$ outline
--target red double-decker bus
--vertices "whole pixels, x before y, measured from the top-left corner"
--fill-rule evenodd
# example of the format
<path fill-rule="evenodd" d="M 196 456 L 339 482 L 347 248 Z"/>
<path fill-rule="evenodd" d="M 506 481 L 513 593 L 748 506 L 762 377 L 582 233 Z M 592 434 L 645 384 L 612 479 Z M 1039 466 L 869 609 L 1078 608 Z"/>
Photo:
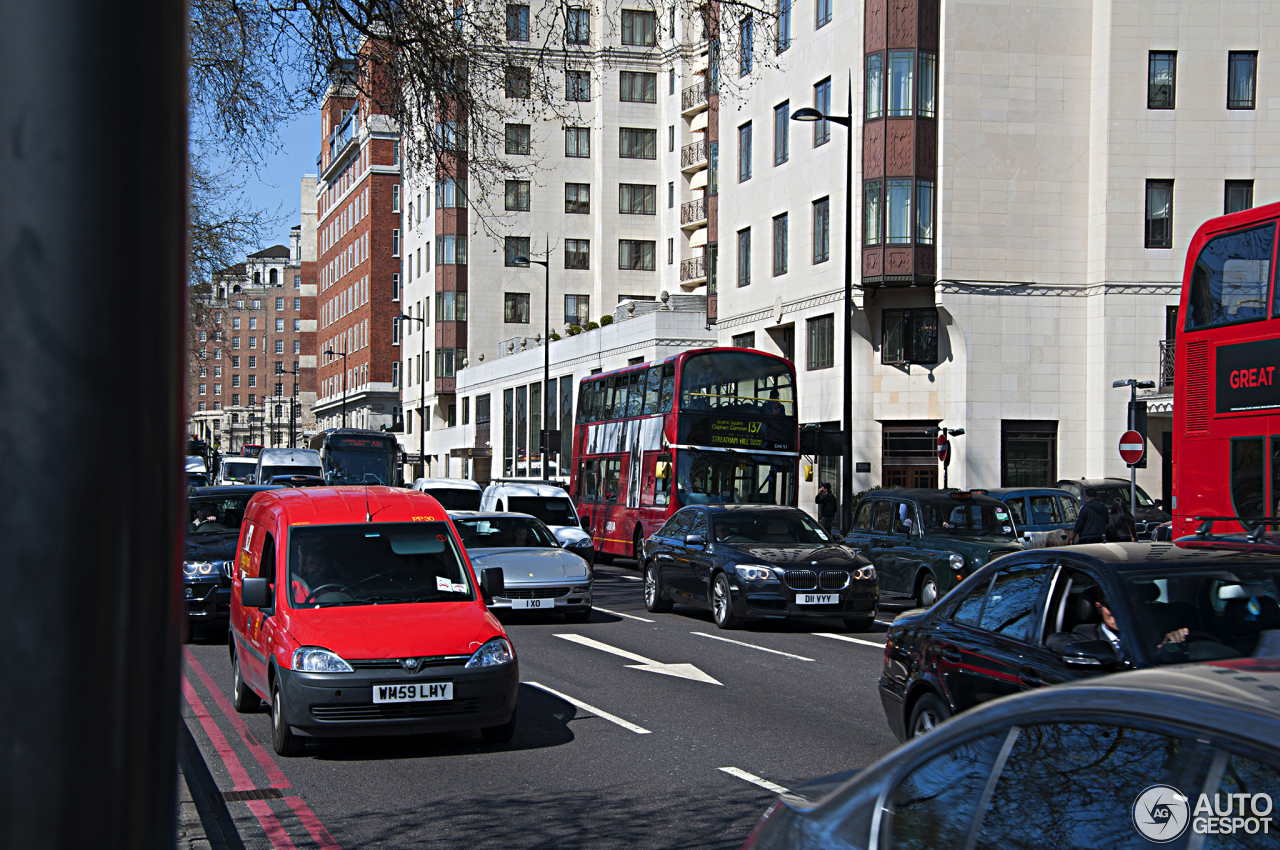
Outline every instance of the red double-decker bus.
<path fill-rule="evenodd" d="M 690 504 L 755 503 L 796 505 L 799 441 L 793 364 L 782 358 L 748 349 L 718 348 L 686 352 L 657 363 L 636 365 L 581 380 L 571 453 L 570 492 L 598 553 L 607 561 L 613 555 L 636 557 L 642 539 L 657 530 L 675 510 Z"/>
<path fill-rule="evenodd" d="M 1280 368 L 1280 290 L 1275 285 L 1277 229 L 1280 218 L 1279 203 L 1211 219 L 1199 228 L 1188 250 L 1175 346 L 1174 469 L 1173 492 L 1174 537 L 1194 532 L 1200 516 L 1255 518 L 1280 516 Z M 1241 530 L 1237 523 L 1215 525 L 1215 530 Z"/>

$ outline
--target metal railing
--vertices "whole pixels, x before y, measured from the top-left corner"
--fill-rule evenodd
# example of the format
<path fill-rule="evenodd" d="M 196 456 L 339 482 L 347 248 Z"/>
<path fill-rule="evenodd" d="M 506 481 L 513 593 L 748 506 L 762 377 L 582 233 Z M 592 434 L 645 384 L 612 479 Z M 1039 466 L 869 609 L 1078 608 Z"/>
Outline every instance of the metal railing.
<path fill-rule="evenodd" d="M 707 104 L 709 99 L 708 86 L 705 80 L 683 89 L 681 101 L 682 103 L 682 111 L 688 111 Z"/>
<path fill-rule="evenodd" d="M 705 140 L 701 140 L 684 146 L 681 149 L 681 167 L 686 168 L 690 166 L 706 162 L 707 158 L 707 146 Z"/>
<path fill-rule="evenodd" d="M 1175 339 L 1159 340 L 1160 351 L 1159 388 L 1168 388 L 1173 386 L 1175 375 Z"/>
<path fill-rule="evenodd" d="M 705 197 L 681 204 L 681 225 L 685 225 L 693 223 L 702 222 L 707 220 L 707 206 Z"/>
<path fill-rule="evenodd" d="M 705 259 L 702 255 L 688 259 L 682 260 L 680 266 L 680 281 L 694 281 L 707 278 Z"/>

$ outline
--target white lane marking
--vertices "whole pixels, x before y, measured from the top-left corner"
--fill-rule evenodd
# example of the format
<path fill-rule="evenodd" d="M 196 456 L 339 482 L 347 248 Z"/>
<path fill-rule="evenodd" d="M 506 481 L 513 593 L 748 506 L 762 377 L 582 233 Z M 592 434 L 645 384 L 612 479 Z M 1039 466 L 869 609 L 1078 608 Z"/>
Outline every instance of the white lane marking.
<path fill-rule="evenodd" d="M 636 581 L 642 581 L 641 577 L 626 575 L 620 575 L 617 577 L 625 580 Z"/>
<path fill-rule="evenodd" d="M 884 644 L 838 634 L 830 633 L 812 633 L 817 636 L 860 644 L 871 646 L 884 649 Z"/>
<path fill-rule="evenodd" d="M 665 664 L 642 656 L 577 634 L 556 634 L 555 636 L 575 643 L 622 657 L 640 663 L 626 666 L 632 668 L 721 686 L 721 683 L 692 664 L 682 663 Z"/>
<path fill-rule="evenodd" d="M 729 643 L 791 658 L 804 661 L 813 661 L 814 659 L 743 642 L 722 637 L 697 631 L 693 631 L 691 634 Z"/>
<path fill-rule="evenodd" d="M 653 620 L 641 617 L 607 609 L 602 608 L 598 606 L 594 606 L 594 610 L 607 614 L 631 619 L 649 623 L 656 622 Z"/>
<path fill-rule="evenodd" d="M 894 625 L 895 624 L 891 621 L 875 620 L 876 623 L 888 626 Z"/>
<path fill-rule="evenodd" d="M 597 716 L 631 731 L 637 734 L 651 734 L 650 730 L 646 729 L 563 693 L 536 682 L 523 682 L 526 684 L 553 695 Z"/>
<path fill-rule="evenodd" d="M 777 794 L 784 794 L 789 792 L 789 789 L 766 780 L 736 767 L 720 767 L 719 770 L 737 778 L 741 779 Z"/>

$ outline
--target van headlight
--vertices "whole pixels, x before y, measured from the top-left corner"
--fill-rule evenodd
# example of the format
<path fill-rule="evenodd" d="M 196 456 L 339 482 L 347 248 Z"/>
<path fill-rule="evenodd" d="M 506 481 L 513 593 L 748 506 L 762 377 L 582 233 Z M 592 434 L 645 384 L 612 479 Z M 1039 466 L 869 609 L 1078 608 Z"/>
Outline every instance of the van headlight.
<path fill-rule="evenodd" d="M 465 665 L 466 668 L 475 668 L 493 666 L 509 663 L 514 660 L 514 653 L 509 642 L 503 637 L 494 637 L 478 648 Z"/>
<path fill-rule="evenodd" d="M 354 672 L 353 668 L 341 657 L 329 650 L 318 647 L 302 647 L 295 651 L 292 657 L 291 668 L 297 672 L 320 673 L 350 673 Z"/>

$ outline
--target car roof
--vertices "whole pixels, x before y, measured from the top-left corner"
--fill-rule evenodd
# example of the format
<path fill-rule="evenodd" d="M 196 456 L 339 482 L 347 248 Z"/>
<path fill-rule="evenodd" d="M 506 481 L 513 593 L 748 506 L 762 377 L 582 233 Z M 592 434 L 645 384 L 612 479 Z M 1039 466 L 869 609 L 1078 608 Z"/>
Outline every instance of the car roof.
<path fill-rule="evenodd" d="M 414 490 L 424 486 L 436 488 L 482 491 L 483 489 L 479 484 L 469 479 L 453 478 L 418 478 L 413 481 L 412 486 Z"/>
<path fill-rule="evenodd" d="M 192 497 L 225 497 L 251 495 L 258 492 L 285 489 L 276 485 L 236 485 L 232 486 L 212 486 L 193 488 Z"/>
<path fill-rule="evenodd" d="M 999 500 L 992 497 L 969 491 L 958 491 L 924 488 L 886 488 L 867 493 L 863 498 L 875 498 L 880 497 L 892 499 L 902 498 L 909 499 L 930 503 L 945 503 L 958 504 L 962 503 L 999 504 Z M 972 492 L 967 498 L 953 498 L 951 494 L 957 492 Z"/>
<path fill-rule="evenodd" d="M 688 506 L 703 508 L 715 512 L 749 511 L 756 512 L 760 511 L 787 512 L 796 512 L 805 513 L 798 508 L 787 506 L 764 504 L 735 504 L 712 504 Z"/>
<path fill-rule="evenodd" d="M 1120 543 L 1094 543 L 1025 551 L 1044 557 L 1048 553 L 1058 556 L 1073 556 L 1094 561 L 1115 569 L 1128 571 L 1149 570 L 1171 567 L 1190 568 L 1228 563 L 1258 568 L 1269 567 L 1280 567 L 1279 548 L 1274 544 L 1264 544 L 1253 547 L 1251 551 L 1242 551 L 1238 540 L 1234 546 L 1215 546 L 1218 541 L 1184 538 L 1177 541 L 1147 541 Z"/>
<path fill-rule="evenodd" d="M 1108 487 L 1120 485 L 1129 485 L 1129 480 L 1116 477 L 1106 477 L 1108 478 L 1076 479 L 1059 479 L 1056 483 L 1060 484 L 1065 483 L 1071 483 L 1087 488 Z"/>
<path fill-rule="evenodd" d="M 1072 494 L 1065 490 L 1058 488 L 1034 487 L 1009 487 L 1005 488 L 988 489 L 987 494 L 996 498 L 1001 498 L 1016 495 L 1065 495 L 1073 499 L 1075 498 Z"/>
<path fill-rule="evenodd" d="M 452 510 L 447 512 L 451 518 L 466 519 L 497 517 L 517 517 L 527 519 L 538 519 L 531 515 L 519 512 L 505 511 L 501 512 L 497 511 L 480 511 Z"/>
<path fill-rule="evenodd" d="M 559 495 L 568 495 L 563 487 L 555 484 L 504 482 L 496 482 L 486 487 L 486 492 L 493 488 L 503 488 L 508 496 L 540 496 L 553 497 Z"/>
<path fill-rule="evenodd" d="M 302 448 L 264 448 L 256 460 L 274 463 L 281 461 L 288 461 L 299 462 L 304 461 L 308 463 L 320 461 L 319 451 Z"/>
<path fill-rule="evenodd" d="M 427 521 L 444 519 L 445 513 L 439 502 L 429 495 L 416 491 L 379 485 L 349 485 L 336 487 L 269 488 L 273 491 L 253 500 L 256 505 L 281 515 L 286 525 L 307 525 Z"/>

